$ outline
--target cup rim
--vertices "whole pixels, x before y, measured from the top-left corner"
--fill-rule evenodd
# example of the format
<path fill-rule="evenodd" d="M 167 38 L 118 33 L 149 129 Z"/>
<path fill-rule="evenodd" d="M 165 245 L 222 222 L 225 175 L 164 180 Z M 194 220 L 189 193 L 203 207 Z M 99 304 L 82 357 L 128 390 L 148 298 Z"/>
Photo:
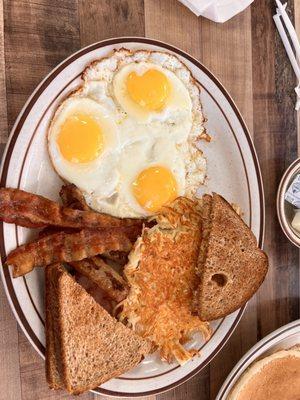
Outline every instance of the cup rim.
<path fill-rule="evenodd" d="M 284 197 L 291 179 L 296 172 L 300 170 L 300 156 L 287 168 L 282 177 L 278 188 L 277 195 L 276 206 L 277 204 L 277 214 L 279 222 L 284 233 L 289 240 L 300 249 L 300 236 L 296 235 L 296 234 L 291 227 L 286 217 L 285 210 L 285 197 Z"/>

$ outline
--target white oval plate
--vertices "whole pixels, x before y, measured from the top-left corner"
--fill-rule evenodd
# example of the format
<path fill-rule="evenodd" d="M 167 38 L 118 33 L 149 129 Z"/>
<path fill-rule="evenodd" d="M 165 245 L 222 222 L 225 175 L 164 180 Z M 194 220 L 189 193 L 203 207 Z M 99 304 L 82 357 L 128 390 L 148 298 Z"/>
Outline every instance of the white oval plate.
<path fill-rule="evenodd" d="M 264 203 L 261 177 L 256 155 L 248 130 L 233 101 L 218 80 L 200 63 L 189 55 L 178 49 L 164 43 L 144 38 L 116 38 L 97 43 L 81 50 L 64 61 L 48 75 L 35 91 L 24 107 L 18 118 L 11 134 L 2 165 L 1 186 L 20 188 L 43 195 L 56 200 L 62 183 L 50 165 L 46 147 L 46 130 L 54 111 L 63 98 L 80 83 L 80 74 L 91 61 L 106 56 L 115 48 L 145 49 L 167 51 L 174 53 L 185 62 L 202 86 L 201 96 L 204 113 L 208 120 L 207 127 L 214 140 L 208 145 L 203 143 L 202 147 L 208 160 L 208 184 L 203 190 L 208 191 L 213 190 L 222 194 L 231 202 L 239 203 L 244 213 L 244 218 L 257 237 L 262 246 L 264 219 Z M 201 356 L 197 357 L 182 367 L 175 364 L 169 365 L 161 362 L 156 355 L 147 358 L 136 368 L 123 376 L 106 383 L 94 392 L 110 395 L 130 397 L 154 394 L 167 390 L 185 381 L 206 366 L 228 339 L 241 317 L 243 310 L 239 310 L 231 315 L 212 324 L 215 333 L 207 344 L 198 338 L 194 338 L 194 344 L 201 348 Z M 35 270 L 24 277 L 13 280 L 9 268 L 3 267 L 1 272 L 6 292 L 16 318 L 35 349 L 43 356 L 45 349 L 43 297 L 43 270 Z M 7 224 L 0 224 L 0 245 L 2 265 L 7 254 L 17 246 L 29 240 L 34 233 L 30 230 Z"/>
<path fill-rule="evenodd" d="M 234 368 L 227 378 L 220 390 L 215 400 L 225 400 L 234 386 L 245 370 L 254 362 L 270 355 L 278 351 L 291 348 L 295 345 L 300 343 L 300 319 L 299 319 L 280 328 L 270 334 L 257 343 L 257 344 L 250 349 Z"/>

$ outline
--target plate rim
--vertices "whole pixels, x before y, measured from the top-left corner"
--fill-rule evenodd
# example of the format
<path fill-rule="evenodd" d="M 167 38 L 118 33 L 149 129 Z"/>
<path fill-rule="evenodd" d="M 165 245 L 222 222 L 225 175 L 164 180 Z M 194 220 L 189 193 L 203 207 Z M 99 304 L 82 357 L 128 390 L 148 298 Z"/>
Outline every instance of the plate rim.
<path fill-rule="evenodd" d="M 217 395 L 216 400 L 227 400 L 224 397 L 227 391 L 233 389 L 232 384 L 236 383 L 239 379 L 243 373 L 245 369 L 242 372 L 241 370 L 248 361 L 254 356 L 254 358 L 246 368 L 246 369 L 260 357 L 260 355 L 255 357 L 256 353 L 260 350 L 264 348 L 269 342 L 277 338 L 279 339 L 272 345 L 274 345 L 285 337 L 280 337 L 298 326 L 300 331 L 300 318 L 278 328 L 270 333 L 259 341 L 246 352 L 239 360 L 235 365 L 228 375 L 221 388 Z"/>
<path fill-rule="evenodd" d="M 11 131 L 2 157 L 0 176 L 0 186 L 5 186 L 10 159 L 17 139 L 22 128 L 23 124 L 36 101 L 54 78 L 66 67 L 71 63 L 83 55 L 91 51 L 111 45 L 118 45 L 129 42 L 133 43 L 154 45 L 173 52 L 189 61 L 202 71 L 213 81 L 229 103 L 242 128 L 251 153 L 256 175 L 259 196 L 260 218 L 258 245 L 262 248 L 264 242 L 265 222 L 265 202 L 262 177 L 259 162 L 251 135 L 245 122 L 240 112 L 231 96 L 219 80 L 212 72 L 193 56 L 177 47 L 162 41 L 146 37 L 126 36 L 111 38 L 99 41 L 80 49 L 65 59 L 49 72 L 32 93 L 20 111 Z M 37 352 L 41 355 L 44 351 L 43 347 L 32 330 L 27 321 L 20 305 L 15 295 L 14 291 L 12 287 L 11 278 L 8 269 L 3 268 L 5 261 L 3 255 L 5 254 L 4 245 L 4 240 L 3 221 L 0 224 L 0 241 L 1 263 L 0 273 L 6 294 L 11 308 L 16 319 L 26 336 Z M 242 316 L 247 305 L 241 308 L 228 332 L 223 339 L 206 360 L 184 377 L 164 387 L 145 392 L 133 393 L 125 393 L 99 388 L 92 390 L 92 392 L 108 396 L 129 397 L 137 397 L 162 393 L 178 386 L 190 379 L 208 365 L 210 361 L 214 358 L 226 343 L 234 331 Z"/>

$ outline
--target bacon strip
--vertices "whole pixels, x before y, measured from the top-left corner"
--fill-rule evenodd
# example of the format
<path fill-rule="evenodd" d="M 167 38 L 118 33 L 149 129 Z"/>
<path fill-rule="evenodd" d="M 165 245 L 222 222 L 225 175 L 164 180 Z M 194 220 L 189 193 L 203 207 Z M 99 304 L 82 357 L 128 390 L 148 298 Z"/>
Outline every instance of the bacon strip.
<path fill-rule="evenodd" d="M 71 208 L 77 210 L 88 211 L 92 210 L 88 206 L 82 194 L 78 188 L 73 184 L 66 184 L 68 185 L 63 185 L 59 193 L 63 204 L 63 206 Z M 67 230 L 68 229 L 72 231 L 72 228 L 63 228 L 52 226 L 48 226 L 39 232 L 39 238 L 44 237 L 51 234 L 57 233 L 63 230 L 64 232 L 69 233 Z"/>
<path fill-rule="evenodd" d="M 91 210 L 87 204 L 80 190 L 73 184 L 66 184 L 68 185 L 63 185 L 59 193 L 61 199 L 64 206 L 67 207 L 78 210 L 86 211 L 90 211 Z"/>
<path fill-rule="evenodd" d="M 82 194 L 78 188 L 73 184 L 66 184 L 68 185 L 63 185 L 59 193 L 62 200 L 63 205 L 73 209 L 86 211 L 91 210 L 87 204 Z M 115 251 L 111 251 L 102 255 L 106 258 L 119 264 L 123 266 L 127 263 L 128 259 L 128 253 Z M 142 222 L 143 222 L 150 227 L 154 225 L 146 221 L 138 220 L 135 219 L 136 224 L 127 230 L 129 236 L 132 242 L 135 242 L 138 236 L 140 236 L 142 232 Z M 49 229 L 57 229 L 55 228 L 45 228 Z"/>
<path fill-rule="evenodd" d="M 79 231 L 81 230 L 78 230 L 70 228 L 63 228 L 52 226 L 48 226 L 46 227 L 40 231 L 39 230 L 38 237 L 39 239 L 47 236 L 62 232 L 67 233 L 74 233 Z"/>
<path fill-rule="evenodd" d="M 36 267 L 43 267 L 50 264 L 58 262 L 68 262 L 77 261 L 103 253 L 111 250 L 122 251 L 129 251 L 132 246 L 131 242 L 128 238 L 128 228 L 118 229 L 112 229 L 94 230 L 84 229 L 79 232 L 73 233 L 66 233 L 62 232 L 44 237 L 36 241 L 20 246 L 11 252 L 7 258 L 7 264 L 13 266 L 13 277 L 19 277 L 31 271 Z"/>
<path fill-rule="evenodd" d="M 115 227 L 121 227 L 135 225 L 142 225 L 141 220 L 131 219 L 122 219 L 91 211 L 86 211 L 76 210 L 66 207 L 61 206 L 57 203 L 41 196 L 23 191 L 18 189 L 4 188 L 0 188 L 0 220 L 9 223 L 14 223 L 18 225 L 30 228 L 41 228 L 48 225 L 66 228 L 89 229 L 97 229 Z"/>
<path fill-rule="evenodd" d="M 64 206 L 79 210 L 84 210 L 86 211 L 90 209 L 85 200 L 80 190 L 73 184 L 66 184 L 68 185 L 63 185 L 59 193 L 61 199 Z M 124 252 L 111 251 L 103 254 L 106 260 L 112 261 L 122 267 L 128 262 L 128 253 Z M 46 228 L 42 231 L 42 235 L 46 235 L 49 230 L 54 228 Z M 141 231 L 137 232 L 137 236 L 141 235 Z M 132 239 L 135 241 L 135 238 Z"/>
<path fill-rule="evenodd" d="M 128 254 L 127 252 L 113 251 L 108 251 L 110 252 L 103 253 L 102 256 L 103 257 L 105 261 L 111 261 L 118 265 L 119 267 L 123 267 L 127 264 L 128 260 Z M 136 238 L 141 235 L 142 232 L 140 231 L 136 237 Z M 135 242 L 135 241 L 136 240 L 132 241 Z"/>
<path fill-rule="evenodd" d="M 100 288 L 110 299 L 114 300 L 118 303 L 125 299 L 128 293 L 128 286 L 125 280 L 110 266 L 104 262 L 101 258 L 97 257 L 91 257 L 93 258 L 85 259 L 80 261 L 70 262 L 71 265 L 75 270 L 88 278 Z"/>

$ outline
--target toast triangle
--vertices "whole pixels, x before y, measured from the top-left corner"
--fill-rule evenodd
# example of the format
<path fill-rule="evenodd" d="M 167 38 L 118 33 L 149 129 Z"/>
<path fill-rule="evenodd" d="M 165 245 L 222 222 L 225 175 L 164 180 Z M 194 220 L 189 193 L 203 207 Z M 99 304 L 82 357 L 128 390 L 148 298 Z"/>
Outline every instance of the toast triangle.
<path fill-rule="evenodd" d="M 54 264 L 47 267 L 47 284 L 46 291 L 51 292 L 51 316 L 50 325 L 52 329 L 52 337 L 48 335 L 50 351 L 46 352 L 46 363 L 50 385 L 59 387 L 63 386 L 70 394 L 78 394 L 96 387 L 110 379 L 118 376 L 131 369 L 139 363 L 143 357 L 151 351 L 151 344 L 140 337 L 115 319 L 102 308 L 73 278 L 61 264 Z M 47 325 L 49 329 L 49 320 Z"/>
<path fill-rule="evenodd" d="M 52 312 L 52 300 L 56 297 L 57 293 L 46 289 L 45 292 L 45 316 L 46 314 L 45 323 L 46 347 L 46 379 L 51 389 L 58 389 L 63 388 L 63 382 L 60 375 L 58 355 L 56 351 L 55 344 L 55 339 L 53 327 Z M 45 287 L 49 289 L 51 274 L 51 268 L 45 268 Z"/>
<path fill-rule="evenodd" d="M 262 283 L 268 270 L 268 260 L 266 254 L 258 248 L 256 238 L 249 228 L 226 200 L 221 196 L 215 193 L 211 196 L 203 195 L 202 239 L 196 271 L 200 279 L 200 283 L 194 295 L 194 310 L 202 320 L 209 321 L 223 317 L 233 312 L 245 304 L 258 289 Z"/>

